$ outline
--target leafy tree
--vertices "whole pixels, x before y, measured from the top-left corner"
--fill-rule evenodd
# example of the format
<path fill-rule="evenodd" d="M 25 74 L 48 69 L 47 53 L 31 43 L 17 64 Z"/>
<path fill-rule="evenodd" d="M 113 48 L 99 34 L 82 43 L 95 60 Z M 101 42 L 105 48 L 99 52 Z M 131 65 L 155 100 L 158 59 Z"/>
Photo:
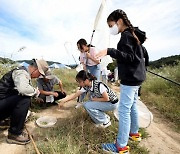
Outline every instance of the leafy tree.
<path fill-rule="evenodd" d="M 113 59 L 113 62 L 108 64 L 107 69 L 111 71 L 112 72 L 114 72 L 114 70 L 117 66 L 117 63 L 115 59 Z"/>

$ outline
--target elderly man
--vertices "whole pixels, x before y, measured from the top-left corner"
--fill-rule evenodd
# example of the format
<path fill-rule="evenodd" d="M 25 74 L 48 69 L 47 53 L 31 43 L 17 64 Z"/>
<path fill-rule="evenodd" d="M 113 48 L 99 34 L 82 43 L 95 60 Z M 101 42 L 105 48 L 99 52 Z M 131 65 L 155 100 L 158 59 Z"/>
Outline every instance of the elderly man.
<path fill-rule="evenodd" d="M 45 74 L 45 76 L 40 76 L 37 80 L 37 85 L 40 92 L 40 94 L 38 100 L 38 101 L 43 102 L 49 103 L 56 104 L 55 101 L 63 98 L 66 97 L 66 94 L 63 88 L 63 86 L 61 80 L 55 75 L 54 75 L 49 71 L 48 70 Z M 59 91 L 54 91 L 54 86 L 57 85 L 58 85 L 59 89 Z"/>
<path fill-rule="evenodd" d="M 31 78 L 37 78 L 41 75 L 45 75 L 46 71 L 48 71 L 48 65 L 46 61 L 42 60 L 37 60 L 33 59 L 31 63 L 27 69 L 24 67 L 19 67 L 12 70 L 5 74 L 0 80 L 0 121 L 1 121 L 9 117 L 10 117 L 10 126 L 8 131 L 7 142 L 10 143 L 19 144 L 23 145 L 29 143 L 30 141 L 29 137 L 25 132 L 24 134 L 23 129 L 26 117 L 31 100 L 31 97 L 39 94 L 39 90 L 33 87 L 31 82 Z"/>

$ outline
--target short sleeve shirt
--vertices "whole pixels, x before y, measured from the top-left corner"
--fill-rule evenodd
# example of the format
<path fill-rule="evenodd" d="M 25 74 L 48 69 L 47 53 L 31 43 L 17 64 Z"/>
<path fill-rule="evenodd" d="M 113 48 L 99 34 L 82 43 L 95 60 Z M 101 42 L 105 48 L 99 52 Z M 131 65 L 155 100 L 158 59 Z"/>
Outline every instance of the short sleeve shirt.
<path fill-rule="evenodd" d="M 53 91 L 54 89 L 53 90 L 54 85 L 61 83 L 60 82 L 60 80 L 55 76 L 47 82 L 45 82 L 42 78 L 38 78 L 37 81 L 37 85 L 39 90 L 49 91 Z"/>
<path fill-rule="evenodd" d="M 101 94 L 105 92 L 106 91 L 107 93 L 107 89 L 101 82 L 100 84 L 100 92 Z M 80 90 L 82 93 L 89 91 L 87 90 L 86 89 L 82 87 Z M 93 82 L 92 80 L 92 85 L 90 89 L 91 93 L 93 90 Z"/>

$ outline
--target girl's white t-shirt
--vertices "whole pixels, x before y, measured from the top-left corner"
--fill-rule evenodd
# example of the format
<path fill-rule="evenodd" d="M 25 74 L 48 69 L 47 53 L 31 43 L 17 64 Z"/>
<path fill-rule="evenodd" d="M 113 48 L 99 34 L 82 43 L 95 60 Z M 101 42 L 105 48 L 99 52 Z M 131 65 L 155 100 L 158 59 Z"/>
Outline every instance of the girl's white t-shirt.
<path fill-rule="evenodd" d="M 100 84 L 100 92 L 101 94 L 105 92 L 106 91 L 107 93 L 107 89 L 101 82 Z M 83 93 L 87 91 L 87 89 L 86 91 L 83 87 L 79 90 Z M 93 82 L 92 80 L 92 85 L 90 91 L 93 91 Z"/>

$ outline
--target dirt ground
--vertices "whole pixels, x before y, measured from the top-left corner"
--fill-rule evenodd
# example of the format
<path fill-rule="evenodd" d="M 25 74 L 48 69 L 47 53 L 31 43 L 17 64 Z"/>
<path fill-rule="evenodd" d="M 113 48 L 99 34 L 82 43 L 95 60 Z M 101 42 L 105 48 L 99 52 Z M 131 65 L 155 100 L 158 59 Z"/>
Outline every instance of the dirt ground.
<path fill-rule="evenodd" d="M 175 154 L 179 154 L 180 152 L 180 137 L 179 133 L 176 132 L 172 130 L 169 123 L 165 121 L 161 118 L 156 117 L 156 116 L 153 112 L 154 120 L 152 123 L 146 130 L 148 132 L 149 136 L 147 139 L 142 140 L 142 141 L 140 144 L 146 147 L 150 152 L 150 154 L 171 154 L 169 153 Z"/>
<path fill-rule="evenodd" d="M 140 144 L 141 145 L 146 147 L 150 152 L 150 154 L 176 154 L 180 153 L 180 135 L 171 128 L 171 124 L 160 117 L 158 112 L 152 111 L 154 117 L 154 121 L 151 124 L 146 130 L 148 132 L 149 136 L 148 138 L 142 140 Z M 5 131 L 1 131 L 0 134 L 0 154 L 28 154 L 28 151 L 26 150 L 28 145 L 22 146 L 24 145 L 7 144 L 6 141 L 7 130 Z M 71 115 L 71 110 L 75 105 L 75 101 L 71 101 L 71 102 L 66 104 L 66 109 L 64 110 L 58 111 L 56 106 L 51 107 L 39 113 L 37 113 L 37 116 L 41 116 L 48 115 L 53 116 L 57 118 L 65 118 Z M 29 131 L 32 132 L 37 127 L 34 122 L 30 122 L 26 124 Z M 115 87 L 114 90 L 119 91 L 119 90 L 120 89 Z"/>

